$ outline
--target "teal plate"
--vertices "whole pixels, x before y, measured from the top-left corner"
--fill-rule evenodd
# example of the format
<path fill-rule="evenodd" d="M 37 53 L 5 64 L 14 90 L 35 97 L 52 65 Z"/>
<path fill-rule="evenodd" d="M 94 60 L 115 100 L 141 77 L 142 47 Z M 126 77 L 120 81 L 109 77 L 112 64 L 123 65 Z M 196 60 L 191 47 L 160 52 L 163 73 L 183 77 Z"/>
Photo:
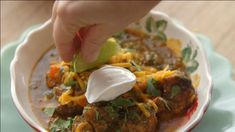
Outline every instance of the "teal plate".
<path fill-rule="evenodd" d="M 216 53 L 213 49 L 211 41 L 203 35 L 197 33 L 197 36 L 203 45 L 202 45 L 207 54 L 208 59 L 211 67 L 211 72 L 213 80 L 213 85 L 212 98 L 208 109 L 203 117 L 201 121 L 192 131 L 197 132 L 202 132 L 211 131 L 215 132 L 228 131 L 235 131 L 235 83 L 232 79 L 232 67 L 230 63 L 227 59 L 220 55 Z M 9 69 L 11 60 L 13 59 L 16 47 L 23 41 L 27 33 L 34 28 L 39 27 L 37 25 L 30 28 L 26 31 L 18 41 L 8 44 L 1 50 L 1 132 L 14 132 L 18 131 L 27 132 L 33 131 L 26 122 L 22 119 L 17 111 L 16 107 L 15 107 L 11 97 L 10 86 L 10 73 Z"/>

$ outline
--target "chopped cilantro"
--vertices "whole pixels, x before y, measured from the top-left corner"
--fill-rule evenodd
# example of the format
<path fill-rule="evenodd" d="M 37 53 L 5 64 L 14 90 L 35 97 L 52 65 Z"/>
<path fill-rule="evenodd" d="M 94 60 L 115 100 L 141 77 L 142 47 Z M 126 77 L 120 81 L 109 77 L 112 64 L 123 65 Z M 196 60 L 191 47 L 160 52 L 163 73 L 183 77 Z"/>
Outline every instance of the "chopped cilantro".
<path fill-rule="evenodd" d="M 106 106 L 105 109 L 105 111 L 107 111 L 110 117 L 113 119 L 117 118 L 119 115 L 115 109 L 111 106 Z"/>
<path fill-rule="evenodd" d="M 140 120 L 141 119 L 139 114 L 135 111 L 131 111 L 130 113 L 129 111 L 129 116 L 128 117 L 133 120 Z"/>
<path fill-rule="evenodd" d="M 127 113 L 124 113 L 124 121 L 126 124 L 127 120 L 127 115 L 128 117 Z"/>
<path fill-rule="evenodd" d="M 52 124 L 50 124 L 50 129 L 49 127 L 50 132 L 64 131 L 68 131 L 71 127 L 73 122 L 73 119 L 72 118 L 68 118 L 67 120 L 60 119 L 56 119 L 53 123 L 52 121 Z"/>
<path fill-rule="evenodd" d="M 141 71 L 141 67 L 137 64 L 136 65 L 135 61 L 132 60 L 131 63 L 137 70 L 137 71 Z"/>
<path fill-rule="evenodd" d="M 85 113 L 92 108 L 88 106 L 85 106 L 83 110 L 83 113 Z"/>
<path fill-rule="evenodd" d="M 125 99 L 121 97 L 120 97 L 112 101 L 111 102 L 112 106 L 117 107 L 126 107 L 133 106 L 135 103 L 129 99 Z"/>
<path fill-rule="evenodd" d="M 95 108 L 96 120 L 99 120 L 100 116 L 100 114 Z"/>
<path fill-rule="evenodd" d="M 170 98 L 174 98 L 181 90 L 181 89 L 178 85 L 174 85 L 171 90 L 171 94 Z"/>
<path fill-rule="evenodd" d="M 157 82 L 152 78 L 151 78 L 147 80 L 147 92 L 146 90 L 147 94 L 148 94 L 152 96 L 159 96 L 160 94 L 159 90 L 156 88 L 156 84 Z M 154 85 L 155 83 L 155 87 Z"/>
<path fill-rule="evenodd" d="M 72 79 L 71 78 L 68 82 L 67 81 L 65 85 L 68 86 L 72 86 L 76 84 L 76 83 L 77 82 Z"/>

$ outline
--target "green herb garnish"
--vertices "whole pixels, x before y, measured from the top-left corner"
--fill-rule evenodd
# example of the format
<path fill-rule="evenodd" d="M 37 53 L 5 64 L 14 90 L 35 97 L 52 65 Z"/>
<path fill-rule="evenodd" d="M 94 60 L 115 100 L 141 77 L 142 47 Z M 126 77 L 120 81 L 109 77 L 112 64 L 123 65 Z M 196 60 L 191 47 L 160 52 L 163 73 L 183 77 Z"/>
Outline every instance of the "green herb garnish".
<path fill-rule="evenodd" d="M 124 113 L 124 121 L 126 124 L 127 120 L 127 115 L 128 117 L 127 113 Z"/>
<path fill-rule="evenodd" d="M 137 64 L 136 65 L 135 61 L 132 60 L 131 63 L 137 70 L 137 71 L 141 71 L 141 67 Z"/>
<path fill-rule="evenodd" d="M 126 32 L 122 31 L 120 32 L 119 32 L 113 35 L 113 37 L 117 38 L 117 41 L 121 40 L 126 34 Z"/>
<path fill-rule="evenodd" d="M 178 85 L 174 85 L 171 90 L 171 94 L 170 98 L 174 98 L 181 90 L 181 89 Z"/>
<path fill-rule="evenodd" d="M 105 109 L 105 111 L 107 111 L 110 117 L 113 119 L 117 118 L 119 115 L 115 109 L 113 108 L 115 107 L 110 106 L 106 106 Z"/>
<path fill-rule="evenodd" d="M 92 108 L 88 106 L 85 106 L 83 109 L 83 114 L 90 110 Z"/>
<path fill-rule="evenodd" d="M 68 120 L 58 119 L 60 118 L 56 119 L 51 125 L 50 123 L 50 129 L 49 127 L 50 132 L 64 131 L 68 131 L 71 127 L 73 122 L 73 119 L 71 118 L 66 119 Z"/>
<path fill-rule="evenodd" d="M 54 112 L 55 112 L 55 108 L 53 107 L 45 107 L 47 108 L 43 108 L 43 112 L 48 116 L 50 117 L 53 116 Z"/>
<path fill-rule="evenodd" d="M 71 80 L 68 80 L 68 82 L 66 82 L 65 86 L 72 86 L 76 84 L 76 80 L 75 82 L 73 79 L 69 79 Z"/>
<path fill-rule="evenodd" d="M 112 101 L 111 100 L 111 105 L 115 107 L 127 107 L 135 105 L 135 103 L 129 99 L 125 99 L 121 97 L 120 97 L 116 99 Z"/>
<path fill-rule="evenodd" d="M 96 120 L 99 120 L 100 118 L 100 113 L 95 109 Z"/>
<path fill-rule="evenodd" d="M 148 94 L 152 96 L 159 96 L 160 94 L 159 90 L 156 88 L 157 82 L 152 78 L 151 78 L 147 80 L 147 92 L 146 90 L 147 94 Z"/>
<path fill-rule="evenodd" d="M 135 111 L 131 111 L 130 113 L 129 111 L 129 115 L 130 119 L 135 120 L 140 120 L 141 119 L 139 114 Z"/>
<path fill-rule="evenodd" d="M 46 91 L 44 94 L 46 99 L 49 100 L 53 98 L 54 97 L 54 93 L 53 90 L 48 90 L 50 91 Z"/>

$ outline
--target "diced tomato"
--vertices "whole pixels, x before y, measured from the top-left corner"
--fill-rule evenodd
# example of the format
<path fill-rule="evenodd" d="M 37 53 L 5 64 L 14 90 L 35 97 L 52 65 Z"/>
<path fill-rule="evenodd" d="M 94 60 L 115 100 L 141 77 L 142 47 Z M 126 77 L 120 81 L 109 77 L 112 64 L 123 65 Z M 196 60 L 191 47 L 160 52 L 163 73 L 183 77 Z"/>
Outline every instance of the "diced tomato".
<path fill-rule="evenodd" d="M 48 74 L 51 79 L 54 79 L 56 77 L 56 73 L 57 75 L 60 71 L 60 68 L 58 66 L 52 65 L 50 67 L 49 74 Z"/>

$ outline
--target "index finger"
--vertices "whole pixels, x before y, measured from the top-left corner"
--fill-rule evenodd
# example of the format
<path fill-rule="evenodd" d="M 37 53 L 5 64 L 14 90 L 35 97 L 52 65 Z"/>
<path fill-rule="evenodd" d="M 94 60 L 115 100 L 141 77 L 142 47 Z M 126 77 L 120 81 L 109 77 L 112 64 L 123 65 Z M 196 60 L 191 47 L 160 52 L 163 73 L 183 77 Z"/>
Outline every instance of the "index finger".
<path fill-rule="evenodd" d="M 60 17 L 56 17 L 54 22 L 53 29 L 53 35 L 55 43 L 57 49 L 59 54 L 63 60 L 67 62 L 71 60 L 72 60 L 74 54 L 77 46 L 75 45 L 74 41 L 73 41 L 76 34 L 77 28 L 73 28 L 69 29 L 67 25 L 64 24 Z"/>

